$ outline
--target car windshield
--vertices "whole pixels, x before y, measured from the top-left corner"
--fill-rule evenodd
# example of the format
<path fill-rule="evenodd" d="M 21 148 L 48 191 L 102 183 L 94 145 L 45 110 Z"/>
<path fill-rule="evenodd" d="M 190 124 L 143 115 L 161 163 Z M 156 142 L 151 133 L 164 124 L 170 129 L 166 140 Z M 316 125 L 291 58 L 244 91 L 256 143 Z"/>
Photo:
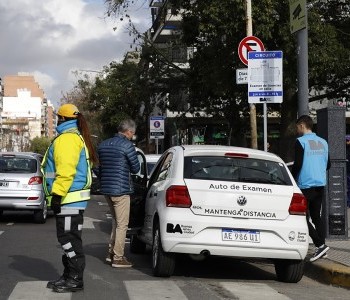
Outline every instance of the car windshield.
<path fill-rule="evenodd" d="M 31 158 L 9 157 L 1 157 L 0 160 L 0 173 L 36 173 L 37 171 L 37 164 L 36 160 Z"/>
<path fill-rule="evenodd" d="M 242 182 L 261 183 L 281 185 L 292 185 L 290 178 L 283 164 L 278 162 L 257 159 L 249 158 L 219 157 L 221 156 L 190 156 L 185 157 L 184 166 L 184 178 L 189 179 L 214 180 Z"/>

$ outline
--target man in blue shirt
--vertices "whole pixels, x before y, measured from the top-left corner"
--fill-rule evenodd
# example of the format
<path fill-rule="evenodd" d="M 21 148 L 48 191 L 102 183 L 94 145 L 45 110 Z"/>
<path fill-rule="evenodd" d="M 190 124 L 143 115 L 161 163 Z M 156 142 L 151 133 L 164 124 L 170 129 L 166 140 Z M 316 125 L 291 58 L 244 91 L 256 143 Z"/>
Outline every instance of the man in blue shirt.
<path fill-rule="evenodd" d="M 308 203 L 307 222 L 309 230 L 309 234 L 316 248 L 314 255 L 310 259 L 311 262 L 325 256 L 329 248 L 325 243 L 325 234 L 324 223 L 320 215 L 322 204 L 322 198 L 327 178 L 326 171 L 330 168 L 328 145 L 326 141 L 312 132 L 313 124 L 311 117 L 307 115 L 303 115 L 296 121 L 297 132 L 300 137 L 296 139 L 295 148 L 295 158 L 292 173 L 299 187 L 306 198 Z M 311 224 L 310 217 L 314 225 Z"/>

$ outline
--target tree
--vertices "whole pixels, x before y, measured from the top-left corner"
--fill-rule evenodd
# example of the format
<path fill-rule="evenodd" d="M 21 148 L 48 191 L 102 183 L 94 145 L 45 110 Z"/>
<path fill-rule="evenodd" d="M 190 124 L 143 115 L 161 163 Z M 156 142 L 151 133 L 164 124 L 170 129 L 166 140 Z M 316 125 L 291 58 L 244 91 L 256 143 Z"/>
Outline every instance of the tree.
<path fill-rule="evenodd" d="M 32 141 L 31 139 L 30 147 L 30 151 L 44 155 L 51 142 L 51 140 L 47 137 L 35 137 Z"/>
<path fill-rule="evenodd" d="M 190 63 L 190 74 L 184 84 L 188 89 L 190 97 L 189 102 L 191 111 L 205 110 L 209 114 L 227 119 L 233 131 L 233 144 L 240 144 L 241 131 L 247 130 L 248 105 L 246 99 L 246 86 L 235 86 L 235 69 L 244 67 L 238 59 L 237 48 L 240 40 L 246 36 L 245 12 L 244 1 L 228 0 L 194 1 L 190 0 L 169 0 L 167 3 L 173 6 L 172 11 L 183 16 L 183 42 L 198 49 Z M 349 95 L 350 77 L 350 39 L 343 37 L 350 35 L 350 4 L 343 1 L 329 0 L 327 1 L 313 1 L 308 4 L 309 62 L 309 77 L 310 101 L 326 98 L 334 98 Z M 295 135 L 294 122 L 297 116 L 297 70 L 296 37 L 290 33 L 289 25 L 289 0 L 278 1 L 266 0 L 253 2 L 253 33 L 264 42 L 266 50 L 282 50 L 284 54 L 283 68 L 284 72 L 284 98 L 282 104 L 269 105 L 269 109 L 277 112 L 281 115 L 280 128 L 280 149 L 279 154 L 286 160 L 291 159 Z M 132 0 L 111 0 L 107 1 L 109 13 L 127 15 L 127 9 Z M 258 116 L 261 112 L 261 107 L 257 106 Z"/>

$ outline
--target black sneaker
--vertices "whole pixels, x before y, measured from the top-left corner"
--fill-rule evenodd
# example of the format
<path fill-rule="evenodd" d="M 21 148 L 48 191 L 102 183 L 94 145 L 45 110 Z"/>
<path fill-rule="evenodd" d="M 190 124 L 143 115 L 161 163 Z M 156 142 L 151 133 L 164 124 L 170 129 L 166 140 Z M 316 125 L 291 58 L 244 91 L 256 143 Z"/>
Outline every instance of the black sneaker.
<path fill-rule="evenodd" d="M 62 285 L 65 281 L 66 280 L 66 276 L 64 275 L 60 275 L 62 276 L 58 279 L 49 281 L 47 284 L 47 288 L 53 289 L 54 287 L 58 285 Z"/>
<path fill-rule="evenodd" d="M 53 291 L 59 293 L 75 292 L 78 291 L 83 290 L 84 288 L 83 280 L 81 279 L 69 277 L 69 278 L 66 279 L 63 284 L 58 285 L 54 286 Z"/>
<path fill-rule="evenodd" d="M 330 248 L 326 245 L 325 244 L 323 245 L 318 248 L 316 248 L 314 255 L 310 258 L 310 262 L 313 262 L 320 258 L 325 256 L 326 253 Z"/>

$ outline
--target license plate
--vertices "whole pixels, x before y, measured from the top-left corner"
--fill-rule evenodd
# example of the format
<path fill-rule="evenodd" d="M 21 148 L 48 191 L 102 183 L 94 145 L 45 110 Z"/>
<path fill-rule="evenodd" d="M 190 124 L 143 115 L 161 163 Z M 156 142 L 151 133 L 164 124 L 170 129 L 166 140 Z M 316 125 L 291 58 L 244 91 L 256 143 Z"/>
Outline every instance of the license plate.
<path fill-rule="evenodd" d="M 236 241 L 243 242 L 260 243 L 260 231 L 254 230 L 244 230 L 228 229 L 224 228 L 223 230 L 222 228 L 222 240 L 225 241 Z"/>
<path fill-rule="evenodd" d="M 9 186 L 9 182 L 0 181 L 0 187 L 8 187 Z"/>

